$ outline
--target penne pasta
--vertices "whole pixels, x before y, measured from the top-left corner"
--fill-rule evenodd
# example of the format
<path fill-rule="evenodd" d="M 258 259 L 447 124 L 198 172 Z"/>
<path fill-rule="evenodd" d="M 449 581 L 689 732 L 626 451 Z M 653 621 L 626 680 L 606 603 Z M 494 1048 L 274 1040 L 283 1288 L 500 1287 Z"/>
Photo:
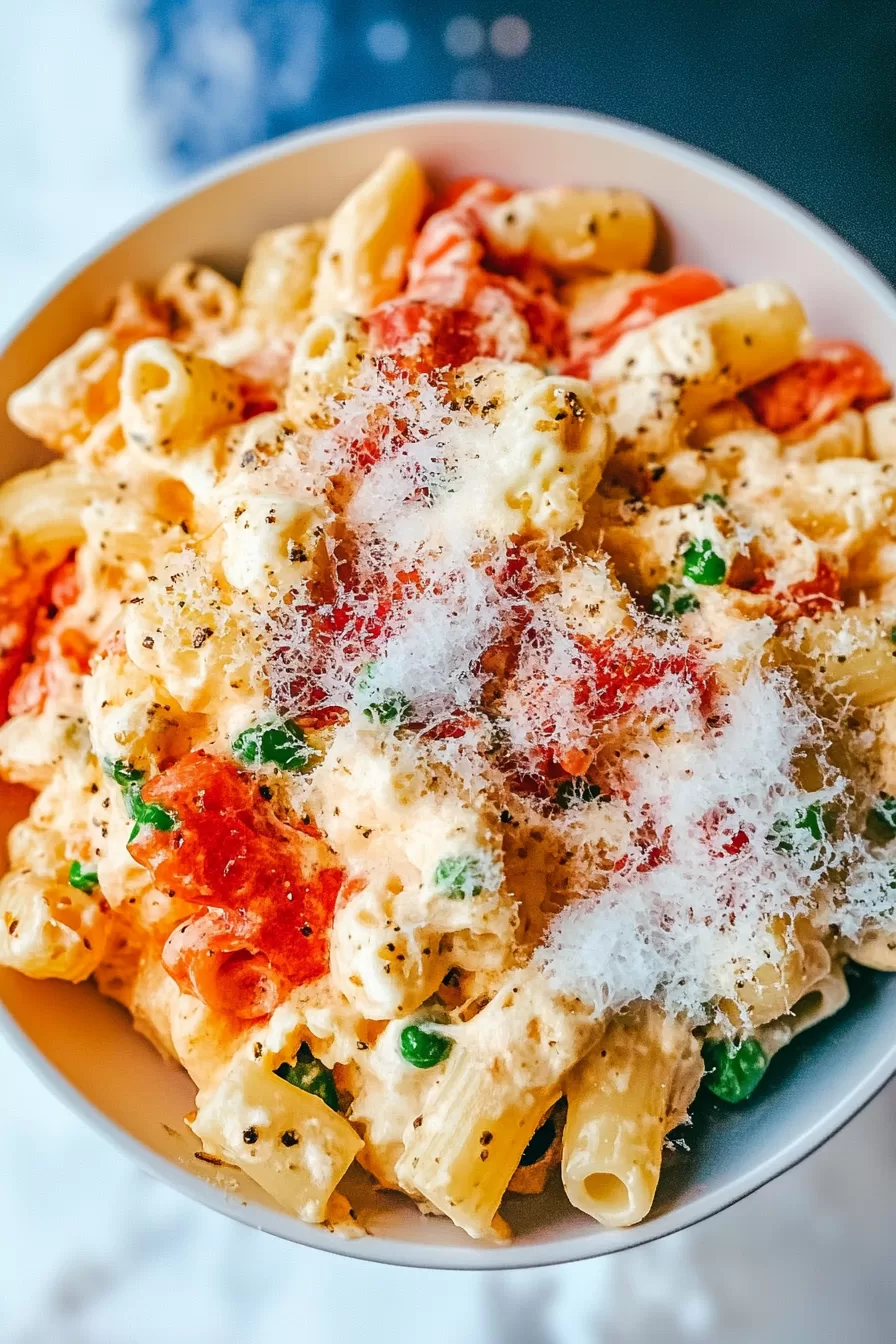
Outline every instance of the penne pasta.
<path fill-rule="evenodd" d="M 626 1227 L 642 1220 L 650 1211 L 659 1177 L 665 1136 L 687 1114 L 703 1072 L 698 1045 L 687 1026 L 665 1019 L 662 1013 L 648 1007 L 611 1021 L 600 1041 L 571 1072 L 565 1086 L 568 1109 L 563 1141 L 562 1172 L 564 1187 L 571 1203 L 606 1227 Z"/>
<path fill-rule="evenodd" d="M 376 171 L 348 196 L 331 217 L 314 284 L 312 311 L 315 316 L 341 311 L 361 316 L 398 293 L 405 273 L 406 264 L 428 192 L 420 166 L 404 150 L 392 150 Z"/>

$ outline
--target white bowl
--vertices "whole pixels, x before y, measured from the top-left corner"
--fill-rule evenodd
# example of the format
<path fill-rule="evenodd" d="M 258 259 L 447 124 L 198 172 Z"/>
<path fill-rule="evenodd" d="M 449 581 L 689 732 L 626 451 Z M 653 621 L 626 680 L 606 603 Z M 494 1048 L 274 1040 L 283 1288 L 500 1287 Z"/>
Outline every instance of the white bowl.
<path fill-rule="evenodd" d="M 870 266 L 818 222 L 760 183 L 702 154 L 647 131 L 588 115 L 535 108 L 449 105 L 353 119 L 294 136 L 230 162 L 192 185 L 179 199 L 96 251 L 24 320 L 0 357 L 0 403 L 101 315 L 118 283 L 130 277 L 150 281 L 176 260 L 190 255 L 238 275 L 251 240 L 263 229 L 323 215 L 396 144 L 402 144 L 439 177 L 484 173 L 519 185 L 604 184 L 641 189 L 656 204 L 668 227 L 675 257 L 710 268 L 737 282 L 776 276 L 796 287 L 819 334 L 863 342 L 889 369 L 896 369 L 896 295 Z M 869 974 L 861 996 L 827 1028 L 810 1033 L 778 1058 L 758 1099 L 739 1109 L 709 1114 L 696 1125 L 688 1152 L 677 1152 L 666 1165 L 653 1214 L 644 1224 L 625 1231 L 605 1231 L 567 1205 L 557 1182 L 540 1197 L 510 1196 L 505 1207 L 517 1239 L 499 1247 L 471 1242 L 446 1220 L 423 1218 L 400 1196 L 376 1197 L 361 1174 L 350 1192 L 361 1209 L 374 1209 L 369 1238 L 345 1241 L 279 1211 L 252 1182 L 202 1162 L 183 1119 L 194 1094 L 186 1074 L 164 1061 L 131 1029 L 126 1014 L 87 986 L 32 981 L 7 971 L 0 974 L 0 1025 L 49 1086 L 154 1174 L 212 1208 L 296 1242 L 370 1260 L 421 1267 L 523 1267 L 592 1257 L 641 1243 L 697 1222 L 743 1197 L 808 1154 L 854 1115 L 896 1071 L 896 980 Z M 6 424 L 2 476 L 34 464 L 44 454 Z M 12 818 L 16 802 L 1 795 L 0 812 Z"/>

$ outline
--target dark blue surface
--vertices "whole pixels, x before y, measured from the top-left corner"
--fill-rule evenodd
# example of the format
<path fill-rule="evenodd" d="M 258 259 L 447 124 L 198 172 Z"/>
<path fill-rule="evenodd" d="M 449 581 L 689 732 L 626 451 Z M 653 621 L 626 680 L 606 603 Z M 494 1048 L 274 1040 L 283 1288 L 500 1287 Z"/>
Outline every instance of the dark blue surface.
<path fill-rule="evenodd" d="M 896 282 L 896 0 L 757 0 L 744 7 L 699 0 L 583 0 L 579 3 L 456 0 L 452 3 L 390 3 L 386 0 L 130 0 L 145 38 L 145 95 L 161 125 L 167 150 L 174 162 L 188 169 L 289 130 L 361 110 L 456 97 L 544 102 L 586 108 L 642 123 L 704 148 L 758 175 L 823 217 Z M 504 48 L 524 45 L 525 28 L 505 22 L 509 14 L 529 24 L 530 42 L 522 54 L 501 54 L 501 28 L 491 26 L 503 17 Z M 454 40 L 446 42 L 446 26 L 454 20 Z"/>

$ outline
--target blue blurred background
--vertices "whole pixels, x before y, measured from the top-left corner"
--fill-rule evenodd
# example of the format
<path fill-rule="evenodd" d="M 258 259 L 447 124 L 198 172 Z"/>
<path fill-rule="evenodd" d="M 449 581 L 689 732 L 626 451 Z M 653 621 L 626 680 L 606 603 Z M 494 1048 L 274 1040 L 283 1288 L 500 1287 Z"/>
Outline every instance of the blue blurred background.
<path fill-rule="evenodd" d="M 459 98 L 541 101 L 582 106 L 647 124 L 708 149 L 766 179 L 824 218 L 896 281 L 896 0 L 756 0 L 750 5 L 671 0 L 510 0 L 401 3 L 379 0 L 0 0 L 0 332 L 81 252 L 165 195 L 189 171 L 258 141 L 328 117 L 412 101 Z M 307 1344 L 653 1344 L 894 1344 L 896 1313 L 896 1084 L 804 1165 L 713 1220 L 659 1243 L 601 1261 L 548 1270 L 462 1276 L 376 1267 L 307 1252 L 216 1216 L 147 1177 L 45 1089 L 4 1040 L 0 1044 L 0 1344 L 281 1344 L 297 1335 Z"/>
<path fill-rule="evenodd" d="M 712 152 L 760 176 L 821 216 L 896 280 L 896 3 L 892 0 L 756 0 L 745 6 L 710 0 L 511 0 L 397 3 L 387 0 L 143 0 L 136 5 L 144 41 L 144 92 L 160 123 L 165 152 L 187 169 L 304 125 L 359 111 L 421 101 L 460 98 L 551 103 L 587 108 L 648 125 Z"/>

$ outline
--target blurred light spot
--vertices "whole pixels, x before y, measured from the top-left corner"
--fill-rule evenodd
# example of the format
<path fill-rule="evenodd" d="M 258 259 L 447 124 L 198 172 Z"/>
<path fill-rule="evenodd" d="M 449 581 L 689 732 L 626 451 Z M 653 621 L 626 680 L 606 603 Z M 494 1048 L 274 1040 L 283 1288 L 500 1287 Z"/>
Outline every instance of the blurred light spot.
<path fill-rule="evenodd" d="M 367 32 L 366 39 L 368 48 L 374 59 L 384 62 L 398 62 L 405 58 L 410 46 L 410 36 L 406 26 L 400 22 L 392 20 L 382 20 L 371 25 Z"/>
<path fill-rule="evenodd" d="M 468 59 L 477 55 L 482 48 L 485 38 L 483 25 L 474 17 L 466 15 L 459 15 L 450 20 L 445 27 L 443 38 L 445 47 L 449 54 L 458 59 Z"/>
<path fill-rule="evenodd" d="M 490 98 L 492 91 L 492 79 L 488 72 L 480 67 L 470 66 L 458 71 L 455 75 L 452 82 L 452 94 L 454 98 L 475 100 Z"/>
<path fill-rule="evenodd" d="M 493 22 L 490 29 L 489 36 L 491 47 L 497 55 L 509 59 L 520 58 L 528 50 L 531 40 L 531 29 L 529 23 L 523 18 L 517 15 L 504 15 Z"/>

